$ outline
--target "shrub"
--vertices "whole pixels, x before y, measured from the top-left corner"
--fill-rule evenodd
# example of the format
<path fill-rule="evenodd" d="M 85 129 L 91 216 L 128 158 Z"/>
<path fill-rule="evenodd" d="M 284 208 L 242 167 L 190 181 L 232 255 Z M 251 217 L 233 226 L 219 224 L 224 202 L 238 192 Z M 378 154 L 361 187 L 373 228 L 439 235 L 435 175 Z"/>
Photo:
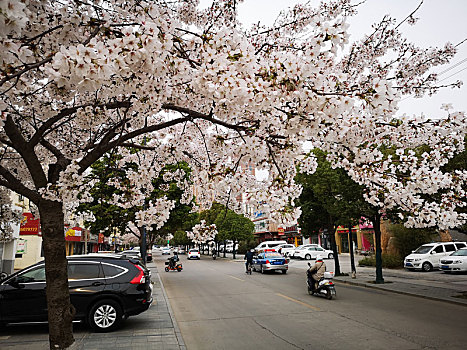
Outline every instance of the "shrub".
<path fill-rule="evenodd" d="M 401 224 L 390 224 L 390 230 L 394 236 L 395 240 L 394 244 L 399 253 L 401 258 L 402 258 L 408 255 L 414 250 L 423 244 L 431 242 L 436 237 L 437 233 L 435 229 L 426 228 L 422 229 L 408 228 L 405 227 Z"/>
<path fill-rule="evenodd" d="M 403 259 L 400 257 L 396 255 L 386 254 L 382 254 L 382 266 L 385 268 L 402 268 L 403 266 Z M 371 256 L 363 259 L 359 261 L 359 266 L 376 266 L 376 260 L 375 256 Z"/>

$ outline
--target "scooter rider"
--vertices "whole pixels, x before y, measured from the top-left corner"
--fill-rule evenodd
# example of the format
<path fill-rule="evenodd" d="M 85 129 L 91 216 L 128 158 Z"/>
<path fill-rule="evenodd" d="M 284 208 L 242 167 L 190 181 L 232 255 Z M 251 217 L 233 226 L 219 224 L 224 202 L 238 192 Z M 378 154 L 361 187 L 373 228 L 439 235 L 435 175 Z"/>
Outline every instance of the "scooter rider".
<path fill-rule="evenodd" d="M 173 254 L 175 255 L 169 258 L 169 265 L 171 268 L 175 268 L 176 264 L 179 260 L 178 253 L 175 251 Z"/>
<path fill-rule="evenodd" d="M 249 250 L 251 251 L 247 251 L 244 257 L 244 258 L 246 261 L 245 268 L 246 266 L 246 271 L 248 274 L 248 267 L 252 265 L 254 253 L 254 249 Z"/>
<path fill-rule="evenodd" d="M 308 269 L 307 272 L 307 276 L 311 277 L 313 281 L 313 289 L 317 289 L 317 282 L 324 277 L 324 273 L 326 270 L 326 266 L 321 256 L 322 255 L 317 255 L 316 258 L 315 264 Z"/>

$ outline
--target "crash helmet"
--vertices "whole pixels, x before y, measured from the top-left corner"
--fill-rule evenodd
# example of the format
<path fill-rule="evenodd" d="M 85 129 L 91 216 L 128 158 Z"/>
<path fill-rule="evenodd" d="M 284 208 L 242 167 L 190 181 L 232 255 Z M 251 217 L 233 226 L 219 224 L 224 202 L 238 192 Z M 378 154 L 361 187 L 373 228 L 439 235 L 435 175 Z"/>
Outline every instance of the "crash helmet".
<path fill-rule="evenodd" d="M 316 262 L 321 261 L 323 261 L 323 259 L 321 255 L 317 255 L 316 258 Z"/>
<path fill-rule="evenodd" d="M 250 252 L 254 253 L 252 252 L 256 251 L 254 249 L 250 249 Z"/>

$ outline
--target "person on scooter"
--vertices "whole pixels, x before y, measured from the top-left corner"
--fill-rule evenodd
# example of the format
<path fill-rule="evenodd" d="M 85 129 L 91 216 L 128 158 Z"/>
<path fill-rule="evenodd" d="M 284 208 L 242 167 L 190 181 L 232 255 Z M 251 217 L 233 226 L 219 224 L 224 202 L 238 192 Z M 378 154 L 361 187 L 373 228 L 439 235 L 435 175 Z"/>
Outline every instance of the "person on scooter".
<path fill-rule="evenodd" d="M 174 256 L 169 258 L 169 267 L 171 268 L 175 268 L 176 264 L 179 260 L 178 254 L 175 250 L 174 252 Z"/>
<path fill-rule="evenodd" d="M 317 289 L 319 280 L 324 277 L 324 273 L 326 270 L 326 266 L 321 255 L 317 255 L 316 258 L 315 264 L 308 269 L 307 272 L 307 276 L 312 278 L 313 286 L 313 290 Z"/>
<path fill-rule="evenodd" d="M 251 251 L 247 251 L 244 257 L 244 258 L 246 261 L 245 268 L 246 266 L 246 273 L 248 273 L 248 269 L 250 265 L 251 266 L 253 262 L 254 253 L 254 249 L 249 250 Z"/>

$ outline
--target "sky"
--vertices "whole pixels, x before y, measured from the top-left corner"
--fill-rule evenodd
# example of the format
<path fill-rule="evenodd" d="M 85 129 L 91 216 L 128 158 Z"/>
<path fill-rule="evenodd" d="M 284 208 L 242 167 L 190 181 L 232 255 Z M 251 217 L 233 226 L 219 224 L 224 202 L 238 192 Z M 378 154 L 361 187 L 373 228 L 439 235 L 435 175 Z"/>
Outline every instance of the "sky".
<path fill-rule="evenodd" d="M 415 16 L 420 19 L 415 26 L 404 25 L 401 29 L 409 40 L 422 47 L 441 47 L 447 42 L 457 44 L 467 38 L 467 26 L 466 22 L 467 8 L 467 0 L 425 0 Z M 465 83 L 460 89 L 446 88 L 431 97 L 426 96 L 421 98 L 404 97 L 400 104 L 399 113 L 411 115 L 423 113 L 433 119 L 445 114 L 440 108 L 443 103 L 452 103 L 454 110 L 467 112 L 467 41 L 458 47 L 459 51 L 450 64 L 437 67 L 432 71 L 439 73 L 440 84 L 445 85 L 462 79 Z M 370 33 L 372 24 L 382 19 L 384 15 L 388 14 L 400 20 L 406 17 L 420 4 L 420 0 L 367 0 L 358 8 L 358 14 L 350 19 L 350 42 L 359 39 L 366 33 Z M 260 22 L 267 25 L 272 24 L 278 13 L 282 10 L 305 1 L 295 0 L 246 0 L 239 5 L 239 18 L 247 27 L 252 23 Z M 206 6 L 211 0 L 201 0 L 201 6 Z M 309 0 L 313 3 L 319 4 L 319 0 Z M 355 3 L 362 1 L 356 0 Z"/>

